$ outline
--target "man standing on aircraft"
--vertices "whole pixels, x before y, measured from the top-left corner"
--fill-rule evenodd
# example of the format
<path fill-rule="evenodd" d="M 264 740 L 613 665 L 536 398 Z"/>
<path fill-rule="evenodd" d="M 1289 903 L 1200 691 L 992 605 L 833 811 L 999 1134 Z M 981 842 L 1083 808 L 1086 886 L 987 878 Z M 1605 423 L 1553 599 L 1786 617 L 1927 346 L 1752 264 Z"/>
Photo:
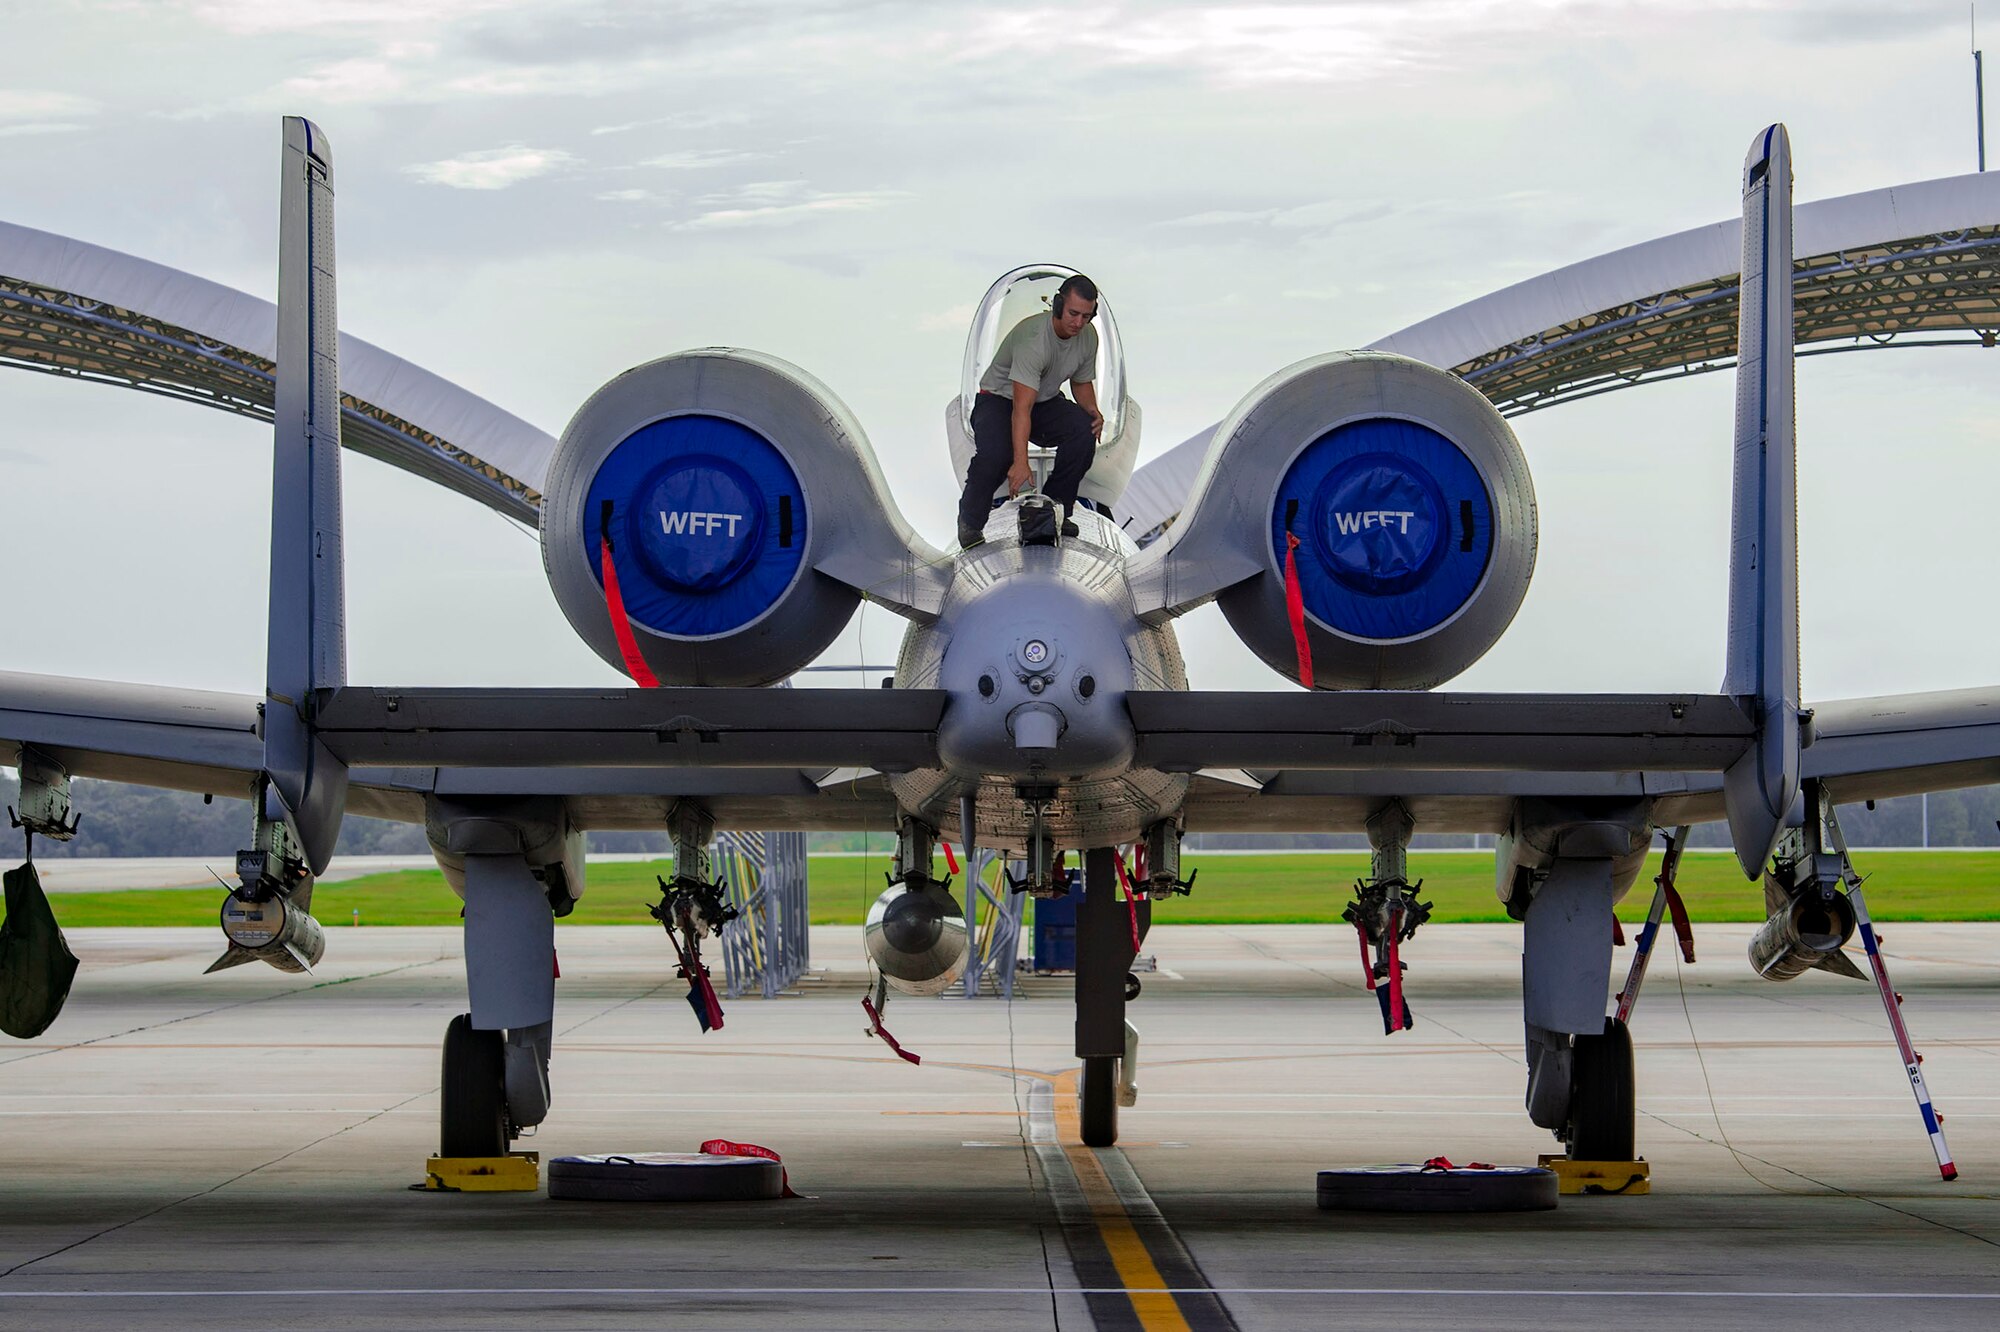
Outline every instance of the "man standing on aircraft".
<path fill-rule="evenodd" d="M 961 547 L 979 545 L 997 488 L 1004 479 L 1010 498 L 1031 483 L 1027 449 L 1031 442 L 1057 450 L 1044 493 L 1067 513 L 1076 505 L 1078 489 L 1093 460 L 1105 420 L 1097 406 L 1094 381 L 1099 339 L 1092 325 L 1099 293 L 1090 278 L 1076 273 L 1065 280 L 1053 297 L 1050 316 L 1032 315 L 1006 334 L 982 380 L 971 414 L 974 449 L 957 519 Z M 1074 402 L 1060 394 L 1065 380 L 1071 385 Z M 1065 521 L 1066 535 L 1076 529 Z"/>

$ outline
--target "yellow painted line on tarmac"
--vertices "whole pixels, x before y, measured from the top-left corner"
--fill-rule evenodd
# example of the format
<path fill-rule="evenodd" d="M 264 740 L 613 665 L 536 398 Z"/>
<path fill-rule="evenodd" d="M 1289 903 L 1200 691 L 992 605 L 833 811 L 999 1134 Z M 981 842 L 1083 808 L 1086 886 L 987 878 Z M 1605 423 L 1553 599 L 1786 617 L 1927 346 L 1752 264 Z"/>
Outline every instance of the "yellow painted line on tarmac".
<path fill-rule="evenodd" d="M 1077 1100 L 1078 1070 L 1070 1070 L 1052 1078 L 1058 1141 L 1074 1173 L 1114 1268 L 1145 1332 L 1191 1332 L 1191 1328 L 1138 1233 L 1094 1151 L 1082 1145 Z"/>

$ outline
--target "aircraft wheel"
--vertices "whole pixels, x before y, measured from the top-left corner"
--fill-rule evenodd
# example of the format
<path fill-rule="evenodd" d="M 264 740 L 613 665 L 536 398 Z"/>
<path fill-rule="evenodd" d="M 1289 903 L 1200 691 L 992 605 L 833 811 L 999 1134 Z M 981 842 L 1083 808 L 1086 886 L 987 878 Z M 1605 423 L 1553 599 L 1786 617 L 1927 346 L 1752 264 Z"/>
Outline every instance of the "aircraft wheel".
<path fill-rule="evenodd" d="M 1615 1018 L 1607 1018 L 1602 1034 L 1574 1038 L 1570 1119 L 1564 1139 L 1572 1161 L 1629 1161 L 1635 1159 L 1636 1090 L 1631 1040 L 1627 1026 Z"/>
<path fill-rule="evenodd" d="M 1079 1102 L 1082 1142 L 1088 1147 L 1111 1147 L 1117 1142 L 1117 1058 L 1113 1056 L 1086 1056 L 1084 1060 L 1079 1086 Z"/>
<path fill-rule="evenodd" d="M 472 1028 L 470 1014 L 456 1016 L 448 1026 L 443 1045 L 442 1067 L 440 1156 L 449 1158 L 505 1156 L 509 1139 L 504 1086 L 503 1033 Z"/>

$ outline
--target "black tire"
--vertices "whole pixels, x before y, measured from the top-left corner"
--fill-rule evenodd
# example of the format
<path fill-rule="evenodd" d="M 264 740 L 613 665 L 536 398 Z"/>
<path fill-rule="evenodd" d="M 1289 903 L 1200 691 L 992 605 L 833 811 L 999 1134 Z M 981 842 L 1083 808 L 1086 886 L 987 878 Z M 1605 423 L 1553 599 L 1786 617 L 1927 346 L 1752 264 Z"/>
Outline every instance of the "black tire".
<path fill-rule="evenodd" d="M 641 1153 L 637 1154 L 557 1157 L 548 1164 L 547 1189 L 550 1199 L 683 1202 L 775 1200 L 784 1196 L 784 1170 L 778 1162 L 762 1158 L 703 1155 L 699 1153 Z"/>
<path fill-rule="evenodd" d="M 1093 1148 L 1111 1147 L 1117 1142 L 1117 1058 L 1113 1056 L 1089 1056 L 1084 1058 L 1079 1088 L 1080 1127 L 1083 1144 Z"/>
<path fill-rule="evenodd" d="M 1322 1210 L 1421 1213 L 1468 1213 L 1546 1210 L 1556 1208 L 1560 1182 L 1551 1170 L 1527 1167 L 1476 1169 L 1426 1170 L 1414 1164 L 1363 1169 L 1321 1171 L 1318 1175 L 1318 1207 Z"/>
<path fill-rule="evenodd" d="M 509 1139 L 504 1086 L 503 1037 L 500 1031 L 474 1030 L 469 1015 L 459 1015 L 450 1022 L 443 1042 L 440 1120 L 440 1156 L 447 1158 L 494 1157 L 506 1155 Z"/>
<path fill-rule="evenodd" d="M 1630 1161 L 1636 1158 L 1636 1095 L 1632 1046 L 1628 1027 L 1616 1018 L 1607 1018 L 1602 1034 L 1574 1038 L 1570 1119 L 1564 1138 L 1570 1159 L 1577 1161 Z"/>

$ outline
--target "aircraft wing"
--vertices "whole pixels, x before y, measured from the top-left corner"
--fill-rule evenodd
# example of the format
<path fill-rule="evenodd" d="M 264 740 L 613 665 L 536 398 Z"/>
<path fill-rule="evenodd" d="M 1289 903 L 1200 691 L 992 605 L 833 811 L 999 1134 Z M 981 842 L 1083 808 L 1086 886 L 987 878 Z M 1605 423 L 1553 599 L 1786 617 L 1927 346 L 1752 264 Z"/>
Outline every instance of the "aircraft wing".
<path fill-rule="evenodd" d="M 1802 776 L 1821 779 L 1836 803 L 1849 803 L 2000 782 L 2000 689 L 1991 687 L 1836 701 L 1813 707 L 1812 742 L 1802 753 Z"/>
<path fill-rule="evenodd" d="M 1727 697 L 1692 695 L 1648 701 L 1635 696 L 1428 695 L 1428 706 L 1390 705 L 1397 695 L 1359 694 L 1343 708 L 1323 708 L 1316 700 L 1342 695 L 1285 695 L 1285 703 L 1260 713 L 1240 695 L 1147 696 L 1133 705 L 1144 753 L 1166 762 L 1200 748 L 1215 760 L 1197 770 L 1183 809 L 1191 831 L 1359 831 L 1385 798 L 1402 798 L 1421 828 L 1504 832 L 1513 802 L 1521 797 L 1652 799 L 1657 826 L 1710 822 L 1725 815 L 1720 770 L 1688 763 L 1699 751 L 1726 762 L 1730 744 L 1745 742 L 1720 705 L 1735 706 Z M 2000 687 L 1832 701 L 1813 707 L 1812 742 L 1802 754 L 1803 777 L 1823 780 L 1836 803 L 1852 803 L 2000 782 Z M 1677 729 L 1649 731 L 1662 705 Z M 1494 766 L 1495 752 L 1516 753 L 1510 772 Z M 1547 729 L 1528 735 L 1523 722 L 1540 720 Z M 1673 703 L 1688 704 L 1683 718 L 1672 718 Z"/>
<path fill-rule="evenodd" d="M 243 794 L 264 761 L 258 704 L 254 696 L 8 672 L 0 674 L 0 763 L 17 764 L 21 747 L 29 746 L 61 764 L 72 775 L 186 790 Z"/>
<path fill-rule="evenodd" d="M 1297 768 L 1322 770 L 1459 769 L 1547 771 L 1708 770 L 1726 767 L 1750 744 L 1755 725 L 1733 698 L 1719 695 L 1547 695 L 1446 693 L 1425 691 L 1163 692 L 1128 693 L 1142 764 L 1171 771 L 1197 771 L 1204 768 Z"/>
<path fill-rule="evenodd" d="M 934 735 L 945 697 L 937 691 L 711 689 L 505 690 L 388 690 L 347 686 L 318 696 L 319 736 L 354 768 L 346 809 L 357 814 L 421 823 L 426 796 L 554 794 L 565 798 L 581 827 L 658 828 L 674 799 L 700 795 L 725 827 L 828 830 L 893 823 L 896 808 L 879 771 L 935 763 Z M 258 699 L 248 695 L 0 672 L 0 763 L 17 764 L 25 746 L 60 764 L 69 774 L 187 791 L 246 795 L 264 760 Z"/>

